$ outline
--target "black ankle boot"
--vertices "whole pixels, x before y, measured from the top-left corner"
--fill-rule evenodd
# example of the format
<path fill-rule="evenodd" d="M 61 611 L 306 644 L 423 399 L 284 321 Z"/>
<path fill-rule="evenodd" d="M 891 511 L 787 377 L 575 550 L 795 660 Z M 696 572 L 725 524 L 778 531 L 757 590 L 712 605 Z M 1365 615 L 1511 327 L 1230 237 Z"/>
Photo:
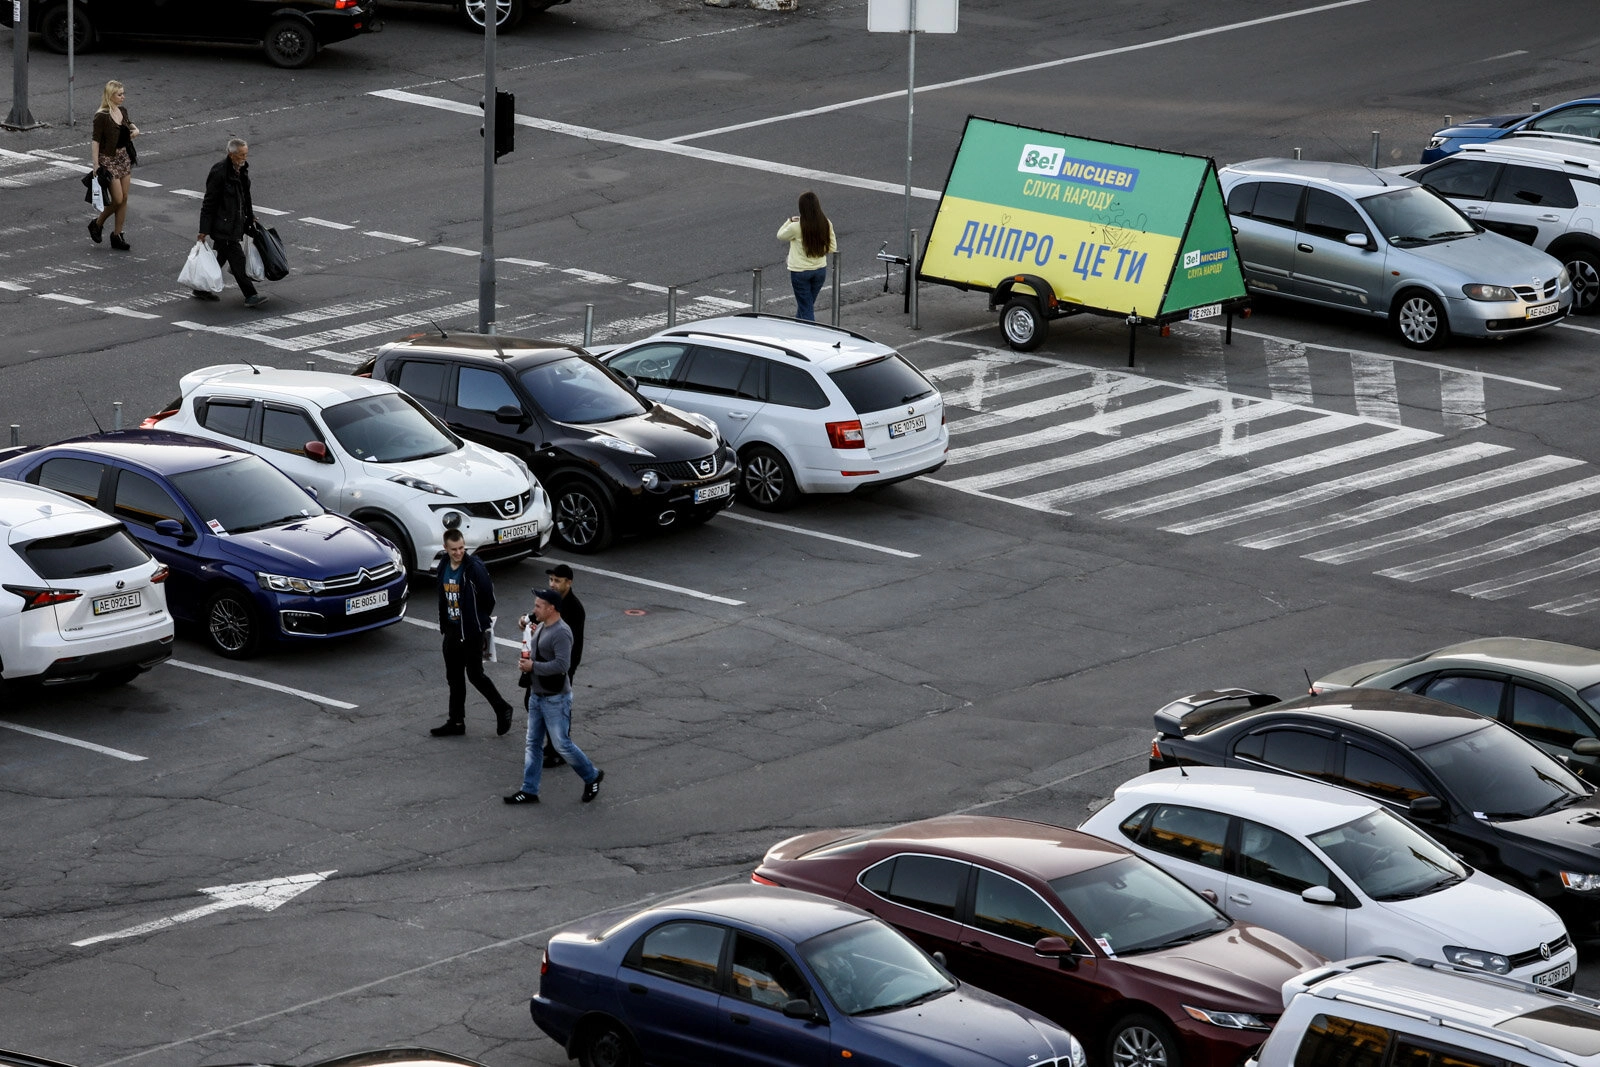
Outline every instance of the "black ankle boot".
<path fill-rule="evenodd" d="M 122 234 L 114 232 L 110 236 L 110 242 L 113 249 L 126 251 L 131 249 L 131 247 Z"/>

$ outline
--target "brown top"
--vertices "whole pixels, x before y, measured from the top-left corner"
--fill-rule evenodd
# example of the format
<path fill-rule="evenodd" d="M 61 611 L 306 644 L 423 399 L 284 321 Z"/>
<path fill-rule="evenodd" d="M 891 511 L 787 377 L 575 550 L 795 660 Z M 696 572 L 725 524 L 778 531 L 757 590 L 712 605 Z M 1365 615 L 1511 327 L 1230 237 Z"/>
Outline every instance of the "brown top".
<path fill-rule="evenodd" d="M 116 123 L 108 111 L 97 111 L 94 116 L 92 135 L 92 142 L 98 146 L 98 154 L 92 161 L 113 156 L 117 150 L 120 140 L 122 130 L 131 124 L 127 108 L 122 107 L 122 124 Z"/>

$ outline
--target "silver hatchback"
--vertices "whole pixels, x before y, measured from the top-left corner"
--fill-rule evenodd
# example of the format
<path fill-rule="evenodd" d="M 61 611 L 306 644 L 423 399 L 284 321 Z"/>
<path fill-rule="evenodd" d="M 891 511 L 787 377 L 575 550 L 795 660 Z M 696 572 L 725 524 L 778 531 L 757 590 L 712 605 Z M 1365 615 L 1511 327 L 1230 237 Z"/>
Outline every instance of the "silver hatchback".
<path fill-rule="evenodd" d="M 1250 290 L 1389 319 L 1402 344 L 1423 349 L 1438 347 L 1451 335 L 1498 337 L 1551 327 L 1569 313 L 1573 298 L 1572 285 L 1560 262 L 1548 255 L 1478 226 L 1445 200 L 1408 178 L 1355 165 L 1284 159 L 1258 159 L 1221 168 L 1219 175 Z"/>

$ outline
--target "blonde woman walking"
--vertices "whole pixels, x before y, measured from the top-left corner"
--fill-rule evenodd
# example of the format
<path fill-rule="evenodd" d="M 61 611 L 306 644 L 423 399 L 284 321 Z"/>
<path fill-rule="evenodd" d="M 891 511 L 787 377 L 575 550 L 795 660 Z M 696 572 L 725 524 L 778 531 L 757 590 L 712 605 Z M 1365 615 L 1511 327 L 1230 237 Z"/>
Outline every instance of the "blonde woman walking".
<path fill-rule="evenodd" d="M 832 224 L 821 208 L 819 199 L 814 192 L 808 191 L 800 195 L 798 203 L 799 214 L 790 218 L 780 226 L 776 236 L 779 241 L 788 241 L 790 245 L 787 262 L 797 306 L 796 318 L 815 322 L 814 308 L 816 297 L 826 281 L 828 254 L 838 249 Z"/>
<path fill-rule="evenodd" d="M 95 243 L 101 243 L 106 220 L 114 215 L 115 219 L 111 240 L 112 249 L 126 251 L 131 249 L 123 234 L 132 170 L 136 157 L 132 142 L 139 132 L 124 107 L 125 91 L 122 82 L 111 80 L 104 87 L 101 105 L 94 116 L 91 144 L 91 167 L 97 174 L 103 167 L 109 176 L 108 202 L 99 215 L 88 224 L 89 235 Z"/>

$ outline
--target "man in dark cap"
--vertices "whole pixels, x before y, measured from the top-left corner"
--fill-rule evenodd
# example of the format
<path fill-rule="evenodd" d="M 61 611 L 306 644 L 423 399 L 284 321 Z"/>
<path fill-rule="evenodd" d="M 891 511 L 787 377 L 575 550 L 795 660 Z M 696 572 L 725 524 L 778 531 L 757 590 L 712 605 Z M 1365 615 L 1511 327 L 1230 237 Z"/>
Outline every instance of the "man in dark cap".
<path fill-rule="evenodd" d="M 581 661 L 584 639 L 585 610 L 581 602 L 572 590 L 573 570 L 566 564 L 560 562 L 546 571 L 549 586 L 562 596 L 560 616 L 573 632 L 573 643 L 569 673 L 569 682 L 575 681 L 575 673 Z M 555 750 L 547 735 L 542 765 L 547 768 L 564 765 L 566 761 Z"/>
<path fill-rule="evenodd" d="M 522 788 L 503 798 L 506 804 L 538 803 L 543 769 L 542 751 L 546 737 L 550 737 L 556 750 L 585 783 L 581 799 L 586 803 L 596 798 L 604 775 L 570 739 L 571 691 L 569 675 L 573 642 L 572 630 L 561 618 L 562 596 L 551 587 L 536 591 L 533 618 L 537 624 L 519 661 L 519 670 L 530 677 L 525 762 Z"/>

